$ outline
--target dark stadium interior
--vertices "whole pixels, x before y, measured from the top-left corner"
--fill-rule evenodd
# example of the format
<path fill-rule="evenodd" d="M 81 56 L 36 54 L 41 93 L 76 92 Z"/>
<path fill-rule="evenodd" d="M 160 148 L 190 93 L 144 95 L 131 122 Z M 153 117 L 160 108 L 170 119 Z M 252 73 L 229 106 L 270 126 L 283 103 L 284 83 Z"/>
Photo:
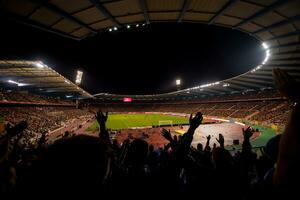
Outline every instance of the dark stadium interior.
<path fill-rule="evenodd" d="M 52 34 L 10 21 L 3 21 L 5 29 L 0 32 L 0 39 L 1 45 L 0 50 L 2 58 L 14 58 L 32 60 L 41 60 L 69 79 L 74 79 L 76 70 L 81 68 L 84 72 L 82 87 L 91 93 L 107 92 L 117 94 L 151 94 L 169 92 L 174 90 L 174 82 L 177 77 L 182 79 L 184 88 L 192 87 L 201 84 L 230 78 L 248 71 L 261 62 L 265 56 L 260 42 L 246 33 L 226 28 L 206 25 L 169 23 L 157 24 L 151 24 L 139 27 L 123 28 L 115 32 L 105 32 L 81 41 L 75 41 L 68 38 L 58 37 Z M 231 62 L 234 57 L 235 63 Z"/>
<path fill-rule="evenodd" d="M 29 198 L 66 198 L 151 199 L 225 199 L 242 200 L 265 199 L 299 199 L 300 160 L 300 0 L 71 0 L 0 0 L 0 199 Z"/>

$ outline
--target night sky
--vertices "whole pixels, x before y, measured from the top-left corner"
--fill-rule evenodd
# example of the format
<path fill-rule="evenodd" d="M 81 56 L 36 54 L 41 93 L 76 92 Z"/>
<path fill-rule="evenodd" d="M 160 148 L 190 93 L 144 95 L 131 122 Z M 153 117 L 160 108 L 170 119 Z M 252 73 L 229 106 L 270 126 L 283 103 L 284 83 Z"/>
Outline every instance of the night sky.
<path fill-rule="evenodd" d="M 192 87 L 201 84 L 222 80 L 245 72 L 262 62 L 264 55 L 260 42 L 244 33 L 226 28 L 209 25 L 197 24 L 175 23 L 169 24 L 165 23 L 153 24 L 138 27 L 124 28 L 111 32 L 107 31 L 80 41 L 76 41 L 12 22 L 1 21 L 0 42 L 0 59 L 29 59 L 42 61 L 74 82 L 77 68 L 84 71 L 82 87 L 92 94 L 102 92 L 122 94 L 150 94 L 167 92 L 176 90 L 175 79 L 179 77 L 182 81 L 182 88 Z"/>

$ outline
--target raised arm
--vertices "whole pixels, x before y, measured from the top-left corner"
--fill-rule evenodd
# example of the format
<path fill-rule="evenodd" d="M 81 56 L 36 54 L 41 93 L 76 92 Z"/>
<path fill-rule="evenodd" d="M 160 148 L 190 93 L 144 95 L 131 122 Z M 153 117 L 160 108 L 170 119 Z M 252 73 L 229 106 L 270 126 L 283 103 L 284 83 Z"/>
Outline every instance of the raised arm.
<path fill-rule="evenodd" d="M 273 182 L 276 187 L 285 188 L 291 186 L 299 180 L 300 176 L 299 168 L 300 158 L 300 128 L 299 124 L 300 120 L 300 88 L 298 83 L 291 77 L 285 72 L 279 69 L 273 69 L 273 75 L 275 83 L 279 91 L 282 95 L 288 99 L 291 106 L 291 110 L 288 122 L 286 125 L 285 130 L 280 140 L 279 149 L 279 154 L 275 171 L 273 178 Z"/>
<path fill-rule="evenodd" d="M 219 134 L 219 140 L 217 137 L 216 139 L 218 143 L 219 143 L 221 148 L 224 148 L 224 141 L 225 143 L 224 136 L 221 134 Z"/>
<path fill-rule="evenodd" d="M 105 113 L 105 115 L 102 111 L 98 111 L 95 116 L 99 125 L 99 130 L 100 128 L 99 134 L 99 138 L 105 142 L 109 143 L 110 145 L 111 143 L 111 142 L 109 138 L 109 134 L 106 128 L 106 124 L 108 117 L 108 112 Z"/>
<path fill-rule="evenodd" d="M 176 153 L 179 155 L 183 156 L 187 154 L 190 148 L 193 138 L 194 133 L 195 131 L 199 126 L 202 123 L 203 117 L 201 112 L 198 112 L 193 118 L 193 116 L 191 113 L 189 120 L 190 126 L 188 130 L 182 137 L 181 141 L 179 141 L 179 143 L 176 149 Z"/>
<path fill-rule="evenodd" d="M 211 135 L 209 135 L 205 138 L 207 139 L 206 144 L 204 150 L 209 151 L 211 150 L 210 145 L 210 143 Z"/>
<path fill-rule="evenodd" d="M 252 147 L 250 141 L 250 139 L 254 133 L 254 131 L 250 126 L 246 129 L 242 128 L 243 138 L 244 138 L 242 146 L 242 153 L 247 153 L 245 154 L 251 153 Z"/>

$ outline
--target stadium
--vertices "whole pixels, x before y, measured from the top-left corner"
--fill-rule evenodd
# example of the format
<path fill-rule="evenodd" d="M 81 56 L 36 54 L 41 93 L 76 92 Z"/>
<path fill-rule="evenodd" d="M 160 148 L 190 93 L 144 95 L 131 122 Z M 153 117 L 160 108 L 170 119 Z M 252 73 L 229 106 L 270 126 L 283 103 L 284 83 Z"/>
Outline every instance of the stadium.
<path fill-rule="evenodd" d="M 37 0 L 2 0 L 0 4 L 2 28 L 8 29 L 6 37 L 13 41 L 15 34 L 25 34 L 18 41 L 28 37 L 31 43 L 39 43 L 29 37 L 31 29 L 39 31 L 34 37 L 43 33 L 42 41 L 49 39 L 42 47 L 51 49 L 51 41 L 58 41 L 57 51 L 70 41 L 81 43 L 111 34 L 126 34 L 134 28 L 137 33 L 144 27 L 167 26 L 171 24 L 190 24 L 208 29 L 212 26 L 227 31 L 229 35 L 235 31 L 245 35 L 259 45 L 259 55 L 256 63 L 245 63 L 249 68 L 233 72 L 220 80 L 203 82 L 196 77 L 196 84 L 183 85 L 185 80 L 177 78 L 167 90 L 157 87 L 151 92 L 147 85 L 128 79 L 143 88 L 143 94 L 135 94 L 119 81 L 116 85 L 125 91 L 119 93 L 93 81 L 97 79 L 107 80 L 104 70 L 96 74 L 83 67 L 65 71 L 52 64 L 59 61 L 46 62 L 40 56 L 35 59 L 15 53 L 13 47 L 3 47 L 0 64 L 0 195 L 31 195 L 39 193 L 101 195 L 113 197 L 140 197 L 146 194 L 154 198 L 164 195 L 174 198 L 188 198 L 198 194 L 199 188 L 203 188 L 203 195 L 213 198 L 251 199 L 289 197 L 286 192 L 293 195 L 294 181 L 299 180 L 299 128 L 300 68 L 300 0 L 294 0 L 135 0 L 75 0 L 71 2 L 62 0 L 41 1 Z M 151 80 L 164 79 L 164 74 L 155 68 Z M 18 44 L 26 56 L 32 48 Z M 238 56 L 230 59 L 230 64 L 238 63 Z M 209 40 L 209 34 L 202 33 L 203 40 Z M 99 56 L 97 65 L 105 62 L 103 57 Z M 95 79 L 87 80 L 85 70 Z M 116 55 L 113 59 L 123 62 L 122 57 Z M 215 190 L 226 192 L 210 196 Z M 120 69 L 119 74 L 124 73 L 125 79 L 128 74 Z M 117 74 L 119 69 L 108 69 Z M 73 80 L 71 75 L 75 70 L 76 74 Z M 136 75 L 146 79 L 142 73 Z M 9 30 L 21 30 L 15 33 Z M 118 75 L 112 81 L 117 81 Z M 86 82 L 91 82 L 89 87 Z"/>

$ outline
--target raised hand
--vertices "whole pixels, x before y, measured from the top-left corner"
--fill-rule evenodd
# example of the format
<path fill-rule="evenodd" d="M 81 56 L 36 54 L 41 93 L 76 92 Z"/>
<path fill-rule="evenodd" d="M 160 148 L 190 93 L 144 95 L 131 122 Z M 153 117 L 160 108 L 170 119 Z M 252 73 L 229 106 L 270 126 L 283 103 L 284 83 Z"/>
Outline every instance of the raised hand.
<path fill-rule="evenodd" d="M 251 138 L 255 131 L 249 126 L 247 129 L 242 128 L 244 139 L 250 140 L 249 139 Z"/>
<path fill-rule="evenodd" d="M 286 72 L 285 71 L 278 68 L 274 68 L 273 71 L 273 76 L 275 84 L 278 90 L 281 94 L 283 96 L 287 98 L 292 101 L 299 101 L 300 99 L 300 94 L 299 83 L 298 83 Z"/>
<path fill-rule="evenodd" d="M 216 139 L 222 148 L 223 146 L 224 148 L 224 136 L 221 134 L 219 134 L 219 140 L 217 137 Z"/>
<path fill-rule="evenodd" d="M 194 130 L 197 129 L 200 124 L 202 123 L 203 117 L 201 112 L 197 112 L 194 118 L 193 115 L 194 114 L 191 114 L 189 119 L 190 127 L 193 131 Z"/>
<path fill-rule="evenodd" d="M 162 136 L 167 139 L 167 140 L 171 142 L 172 140 L 173 142 L 173 140 L 170 130 L 162 129 Z"/>
<path fill-rule="evenodd" d="M 211 138 L 211 135 L 209 135 L 206 137 L 207 139 L 208 142 Z"/>
<path fill-rule="evenodd" d="M 107 111 L 104 115 L 103 112 L 99 110 L 96 114 L 95 116 L 97 120 L 100 125 L 103 124 L 105 124 L 108 118 L 108 113 Z"/>

